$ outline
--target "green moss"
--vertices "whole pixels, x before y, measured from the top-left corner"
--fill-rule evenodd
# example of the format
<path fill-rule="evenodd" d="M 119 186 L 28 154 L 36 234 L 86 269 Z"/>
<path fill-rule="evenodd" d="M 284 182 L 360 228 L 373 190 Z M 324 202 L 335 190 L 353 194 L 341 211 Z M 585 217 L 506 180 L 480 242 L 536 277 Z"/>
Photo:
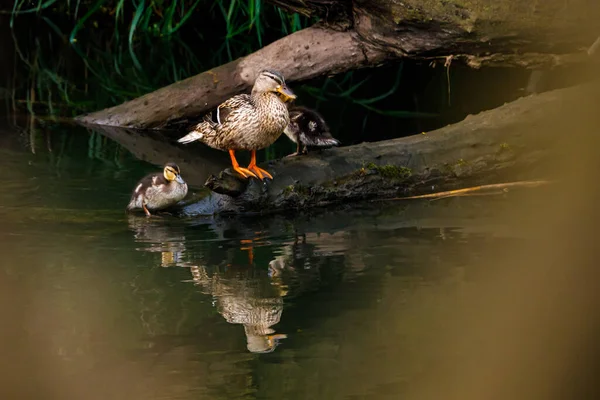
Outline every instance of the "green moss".
<path fill-rule="evenodd" d="M 459 171 L 465 171 L 465 168 L 470 166 L 471 164 L 470 162 L 461 158 L 456 161 L 457 162 L 451 163 L 447 163 L 443 164 L 442 168 L 442 172 L 452 174 L 457 174 L 461 172 Z"/>
<path fill-rule="evenodd" d="M 293 193 L 296 193 L 302 195 L 309 195 L 310 193 L 308 188 L 304 186 L 300 185 L 289 185 L 283 189 L 283 194 L 287 196 Z"/>
<path fill-rule="evenodd" d="M 302 195 L 306 195 L 306 196 L 310 194 L 310 192 L 309 188 L 302 185 L 296 185 L 295 188 L 295 192 Z"/>
<path fill-rule="evenodd" d="M 441 167 L 441 171 L 444 173 L 449 174 L 453 174 L 454 172 L 454 170 L 453 165 L 452 165 L 448 163 L 444 163 Z"/>
<path fill-rule="evenodd" d="M 390 179 L 406 179 L 412 175 L 412 169 L 405 167 L 400 167 L 393 165 L 389 164 L 381 166 L 375 164 L 371 162 L 364 165 L 363 170 L 374 170 L 381 176 Z"/>

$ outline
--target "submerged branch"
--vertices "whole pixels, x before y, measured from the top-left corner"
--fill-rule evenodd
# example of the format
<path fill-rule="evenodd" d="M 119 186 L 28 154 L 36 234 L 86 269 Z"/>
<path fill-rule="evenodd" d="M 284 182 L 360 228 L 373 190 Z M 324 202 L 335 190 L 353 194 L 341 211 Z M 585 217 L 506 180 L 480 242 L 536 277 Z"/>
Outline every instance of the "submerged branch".
<path fill-rule="evenodd" d="M 390 201 L 407 200 L 431 198 L 432 199 L 466 195 L 475 192 L 496 189 L 501 189 L 503 190 L 495 193 L 502 193 L 506 191 L 506 189 L 517 187 L 537 187 L 551 183 L 550 181 L 542 180 L 538 180 L 536 181 L 526 181 L 492 184 L 482 185 L 471 187 L 453 190 L 439 192 L 427 194 L 403 197 L 398 197 L 386 199 L 374 200 L 375 201 Z"/>

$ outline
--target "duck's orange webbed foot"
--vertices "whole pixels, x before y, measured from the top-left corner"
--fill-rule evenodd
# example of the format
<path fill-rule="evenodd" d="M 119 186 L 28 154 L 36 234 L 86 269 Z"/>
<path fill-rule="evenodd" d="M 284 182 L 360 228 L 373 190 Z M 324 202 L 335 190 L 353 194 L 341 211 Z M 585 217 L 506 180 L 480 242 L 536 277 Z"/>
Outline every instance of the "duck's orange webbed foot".
<path fill-rule="evenodd" d="M 237 166 L 239 167 L 236 167 L 234 165 L 233 169 L 245 178 L 254 177 L 254 178 L 258 178 L 257 175 L 248 169 Z"/>
<path fill-rule="evenodd" d="M 260 179 L 265 179 L 265 177 L 271 179 L 273 179 L 272 175 L 267 171 L 258 167 L 259 166 L 253 165 L 255 166 L 249 166 L 249 169 L 256 173 Z"/>
<path fill-rule="evenodd" d="M 229 152 L 231 159 L 233 169 L 245 178 L 252 177 L 257 178 L 257 175 L 256 175 L 251 171 L 249 169 L 240 167 L 235 157 L 235 151 L 230 149 Z"/>
<path fill-rule="evenodd" d="M 248 165 L 248 169 L 254 172 L 262 180 L 266 178 L 273 179 L 272 175 L 267 171 L 261 168 L 256 165 L 256 150 L 252 150 L 250 164 Z"/>

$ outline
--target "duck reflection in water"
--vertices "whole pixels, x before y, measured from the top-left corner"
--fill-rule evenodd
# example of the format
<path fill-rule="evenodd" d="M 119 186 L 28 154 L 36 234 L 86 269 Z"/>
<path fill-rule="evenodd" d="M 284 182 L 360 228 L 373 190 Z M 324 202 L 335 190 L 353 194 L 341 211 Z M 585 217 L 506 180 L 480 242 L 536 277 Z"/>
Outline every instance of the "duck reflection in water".
<path fill-rule="evenodd" d="M 182 256 L 186 250 L 185 227 L 168 225 L 163 221 L 152 221 L 142 217 L 130 216 L 129 227 L 134 233 L 135 240 L 146 245 L 136 249 L 140 251 L 161 252 L 161 266 L 166 267 L 178 266 L 189 268 L 192 276 L 192 281 L 201 288 L 202 292 L 213 297 L 218 311 L 228 323 L 243 325 L 249 351 L 255 353 L 266 353 L 274 351 L 280 340 L 286 338 L 286 334 L 276 334 L 272 327 L 280 321 L 283 310 L 283 298 L 287 293 L 287 288 L 278 275 L 271 277 L 265 268 L 255 267 L 254 247 L 264 245 L 260 232 L 244 233 L 245 239 L 236 239 L 219 247 L 219 251 L 215 253 L 209 248 L 197 249 Z M 231 235 L 221 231 L 223 227 L 213 225 L 222 240 Z"/>
<path fill-rule="evenodd" d="M 284 334 L 276 334 L 271 327 L 279 323 L 283 309 L 283 297 L 287 292 L 284 286 L 270 279 L 266 271 L 251 267 L 229 266 L 223 270 L 218 267 L 210 269 L 205 266 L 194 266 L 190 267 L 194 283 L 201 287 L 203 292 L 211 295 L 216 299 L 217 309 L 228 323 L 243 325 L 247 341 L 247 349 L 254 353 L 266 353 L 271 352 L 279 345 L 279 340 L 288 337 Z"/>
<path fill-rule="evenodd" d="M 135 233 L 136 241 L 146 244 L 139 251 L 161 252 L 161 266 L 166 267 L 178 266 L 189 268 L 192 282 L 204 293 L 213 297 L 217 310 L 228 323 L 243 325 L 247 349 L 253 353 L 271 353 L 287 335 L 275 332 L 274 328 L 280 321 L 284 307 L 283 296 L 293 298 L 304 293 L 315 291 L 324 284 L 343 280 L 348 266 L 356 273 L 365 268 L 362 263 L 351 262 L 355 257 L 351 255 L 361 252 L 353 248 L 352 240 L 344 231 L 332 234 L 298 233 L 297 229 L 291 238 L 281 241 L 273 248 L 274 242 L 266 236 L 264 227 L 246 226 L 237 222 L 218 220 L 204 226 L 218 238 L 205 241 L 205 231 L 197 226 L 177 224 L 169 225 L 167 220 L 150 220 L 146 218 L 131 216 L 130 227 Z M 265 251 L 268 246 L 273 253 L 270 258 L 254 257 L 255 250 L 262 247 Z M 199 236 L 202 240 L 193 240 L 188 235 Z"/>

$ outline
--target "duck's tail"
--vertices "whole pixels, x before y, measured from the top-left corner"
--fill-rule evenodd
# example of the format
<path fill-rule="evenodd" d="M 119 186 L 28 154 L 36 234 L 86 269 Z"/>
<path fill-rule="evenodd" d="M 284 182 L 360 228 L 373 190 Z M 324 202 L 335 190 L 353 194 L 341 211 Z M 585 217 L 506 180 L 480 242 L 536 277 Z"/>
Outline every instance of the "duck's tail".
<path fill-rule="evenodd" d="M 186 144 L 196 141 L 200 140 L 201 141 L 208 135 L 214 133 L 216 122 L 212 121 L 209 114 L 203 118 L 205 119 L 195 126 L 192 131 L 183 137 L 177 140 L 179 143 Z"/>
<path fill-rule="evenodd" d="M 133 198 L 132 198 L 128 205 L 126 207 L 126 212 L 130 212 L 139 207 L 137 207 L 137 199 Z"/>

